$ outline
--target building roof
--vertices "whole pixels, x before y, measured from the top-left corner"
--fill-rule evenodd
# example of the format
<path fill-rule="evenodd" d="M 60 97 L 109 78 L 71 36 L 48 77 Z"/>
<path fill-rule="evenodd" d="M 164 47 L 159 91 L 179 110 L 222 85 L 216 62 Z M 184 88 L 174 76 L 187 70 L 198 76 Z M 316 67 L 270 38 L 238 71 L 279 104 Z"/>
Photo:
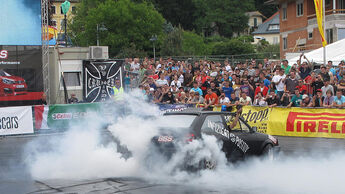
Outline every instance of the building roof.
<path fill-rule="evenodd" d="M 251 34 L 273 34 L 280 33 L 279 22 L 279 12 L 277 12 L 274 14 L 263 23 L 259 25 L 257 30 L 256 30 Z M 274 25 L 274 26 L 278 25 L 278 29 L 269 29 L 270 25 L 271 26 Z"/>
<path fill-rule="evenodd" d="M 248 17 L 252 17 L 256 16 L 261 17 L 265 19 L 266 19 L 266 17 L 258 11 L 253 11 L 251 12 L 246 12 L 246 14 Z"/>

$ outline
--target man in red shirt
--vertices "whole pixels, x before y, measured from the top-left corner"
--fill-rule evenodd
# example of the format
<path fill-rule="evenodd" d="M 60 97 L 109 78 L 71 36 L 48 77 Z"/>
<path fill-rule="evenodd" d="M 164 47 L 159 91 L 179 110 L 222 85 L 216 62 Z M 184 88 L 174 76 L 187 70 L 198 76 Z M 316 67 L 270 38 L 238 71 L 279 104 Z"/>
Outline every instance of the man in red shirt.
<path fill-rule="evenodd" d="M 300 81 L 299 79 L 298 85 L 295 87 L 298 88 L 299 92 L 302 94 L 307 94 L 307 87 L 304 83 L 302 79 Z"/>
<path fill-rule="evenodd" d="M 260 80 L 260 82 L 259 86 L 256 87 L 254 96 L 258 96 L 256 95 L 260 92 L 262 92 L 263 96 L 263 97 L 267 97 L 266 96 L 268 92 L 268 88 L 264 85 L 264 80 Z"/>
<path fill-rule="evenodd" d="M 208 88 L 207 91 L 207 93 L 205 97 L 205 108 L 211 108 L 210 106 L 218 104 L 218 98 L 217 94 L 213 92 L 211 88 Z"/>

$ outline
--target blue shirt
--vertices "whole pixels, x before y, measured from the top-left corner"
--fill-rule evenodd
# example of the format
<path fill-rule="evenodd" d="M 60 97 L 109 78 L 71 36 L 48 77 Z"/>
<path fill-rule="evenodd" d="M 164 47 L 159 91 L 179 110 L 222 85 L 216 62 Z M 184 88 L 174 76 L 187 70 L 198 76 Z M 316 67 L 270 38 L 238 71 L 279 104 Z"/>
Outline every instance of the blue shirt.
<path fill-rule="evenodd" d="M 198 87 L 199 88 L 191 88 L 192 91 L 197 92 L 200 94 L 201 97 L 203 94 L 202 90 Z"/>
<path fill-rule="evenodd" d="M 342 95 L 339 99 L 336 95 L 334 98 L 334 102 L 335 102 L 339 105 L 343 104 L 344 102 L 345 104 L 345 97 Z"/>
<path fill-rule="evenodd" d="M 264 84 L 266 87 L 270 87 L 269 86 L 271 82 L 267 79 L 264 80 Z"/>
<path fill-rule="evenodd" d="M 228 87 L 227 89 L 227 87 L 223 87 L 222 89 L 225 94 L 225 96 L 229 98 L 230 100 L 231 98 L 231 93 L 233 92 L 233 88 L 232 87 Z"/>

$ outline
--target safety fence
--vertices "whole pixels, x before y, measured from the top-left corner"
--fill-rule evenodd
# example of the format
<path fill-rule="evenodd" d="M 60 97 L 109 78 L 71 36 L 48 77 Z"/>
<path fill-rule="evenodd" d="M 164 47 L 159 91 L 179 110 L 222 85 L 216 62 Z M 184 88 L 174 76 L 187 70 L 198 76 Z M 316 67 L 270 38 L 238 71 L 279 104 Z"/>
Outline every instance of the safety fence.
<path fill-rule="evenodd" d="M 14 107 L 0 108 L 0 136 L 11 135 L 36 134 L 43 133 L 57 132 L 66 130 L 76 125 L 86 123 L 85 121 L 95 121 L 102 118 L 104 127 L 113 119 L 114 115 L 126 114 L 126 108 L 123 104 L 109 103 L 84 103 L 81 104 L 45 105 Z M 252 126 L 257 127 L 258 132 L 280 136 L 315 137 L 338 138 L 345 138 L 345 109 L 315 109 L 270 107 L 243 106 L 242 111 L 242 117 Z M 196 106 L 192 104 L 158 104 L 158 108 L 163 112 L 179 111 Z M 217 106 L 213 111 L 221 111 Z M 113 113 L 116 109 L 116 114 Z"/>

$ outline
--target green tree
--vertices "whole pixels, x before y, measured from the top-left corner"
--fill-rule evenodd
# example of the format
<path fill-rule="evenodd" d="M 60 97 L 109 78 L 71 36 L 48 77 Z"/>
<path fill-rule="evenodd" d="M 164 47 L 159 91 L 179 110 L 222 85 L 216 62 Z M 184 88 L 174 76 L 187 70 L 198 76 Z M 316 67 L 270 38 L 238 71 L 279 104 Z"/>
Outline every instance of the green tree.
<path fill-rule="evenodd" d="M 257 11 L 258 11 L 268 18 L 274 14 L 274 13 L 278 11 L 278 5 L 274 5 L 266 4 L 265 3 L 266 0 L 255 0 L 255 7 Z"/>
<path fill-rule="evenodd" d="M 208 53 L 207 45 L 205 44 L 204 39 L 203 37 L 193 32 L 187 31 L 183 31 L 182 40 L 182 50 L 184 55 L 198 55 L 196 56 L 203 55 L 207 55 Z"/>
<path fill-rule="evenodd" d="M 254 9 L 254 4 L 253 0 L 193 0 L 195 4 L 196 8 L 195 13 L 197 17 L 195 23 L 196 29 L 198 33 L 205 32 L 209 34 L 218 34 L 222 36 L 228 37 L 232 37 L 234 33 L 239 33 L 243 31 L 248 25 L 248 16 L 245 15 L 245 12 L 250 11 Z"/>
<path fill-rule="evenodd" d="M 145 2 L 139 3 L 132 2 L 131 0 L 98 0 L 94 1 L 88 0 L 83 0 L 78 8 L 77 14 L 71 26 L 72 35 L 73 39 L 77 45 L 84 46 L 95 45 L 97 40 L 97 25 L 102 26 L 103 30 L 98 32 L 101 45 L 108 45 L 111 57 L 120 53 L 123 54 L 130 50 L 145 51 L 152 50 L 152 44 L 149 40 L 152 35 L 162 36 L 163 32 L 162 27 L 165 19 L 155 9 L 153 5 Z"/>
<path fill-rule="evenodd" d="M 217 42 L 213 43 L 211 47 L 213 56 L 214 55 L 233 55 L 248 54 L 253 53 L 255 52 L 254 47 L 250 42 L 245 42 L 238 39 L 232 39 L 224 42 Z"/>
<path fill-rule="evenodd" d="M 161 48 L 161 56 L 176 56 L 181 55 L 183 54 L 182 47 L 182 42 L 183 30 L 180 25 L 179 27 L 174 27 L 173 31 L 167 33 L 164 38 L 163 41 Z"/>

